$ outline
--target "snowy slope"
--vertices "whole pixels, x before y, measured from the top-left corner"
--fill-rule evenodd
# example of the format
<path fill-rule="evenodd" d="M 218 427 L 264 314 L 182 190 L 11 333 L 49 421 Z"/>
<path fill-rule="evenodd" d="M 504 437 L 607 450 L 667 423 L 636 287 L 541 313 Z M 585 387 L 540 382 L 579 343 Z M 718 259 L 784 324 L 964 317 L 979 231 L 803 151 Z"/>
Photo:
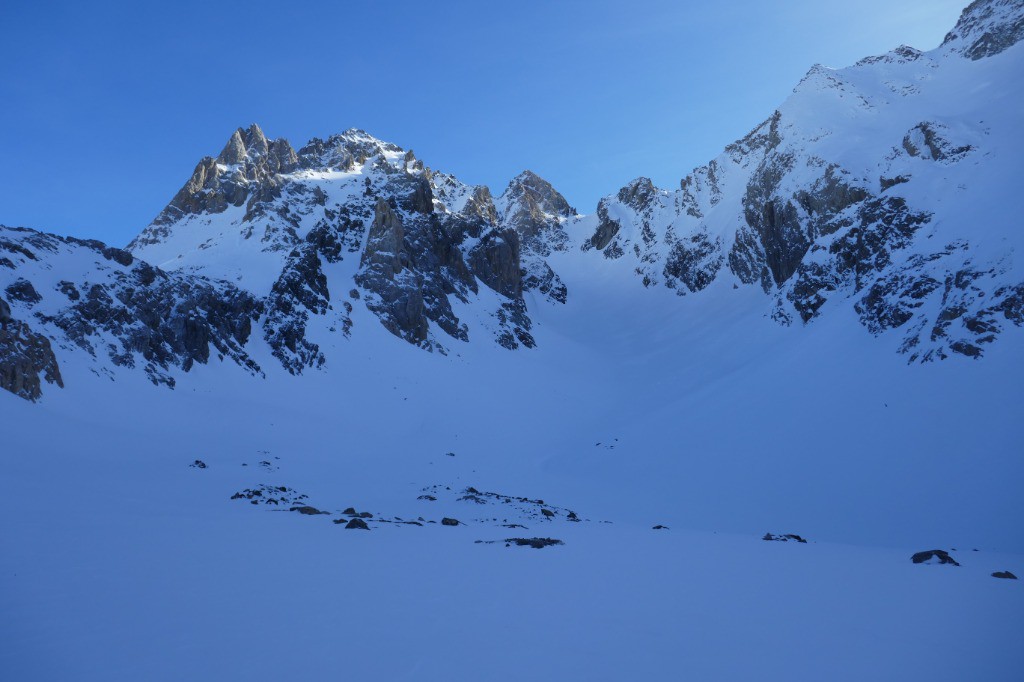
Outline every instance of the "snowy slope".
<path fill-rule="evenodd" d="M 1006 326 L 1020 325 L 1022 272 L 1020 223 L 1010 203 L 1024 150 L 1017 113 L 1024 104 L 1020 31 L 1007 30 L 1002 50 L 971 60 L 962 51 L 1000 26 L 1019 24 L 1020 3 L 981 3 L 965 14 L 943 46 L 926 53 L 904 46 L 840 70 L 815 65 L 774 115 L 718 158 L 684 178 L 678 191 L 659 190 L 643 177 L 602 201 L 595 215 L 581 221 L 576 231 L 584 249 L 593 249 L 635 271 L 644 287 L 664 285 L 683 295 L 696 295 L 717 278 L 738 286 L 759 285 L 771 298 L 771 314 L 782 324 L 812 323 L 832 300 L 855 308 L 861 323 L 872 333 L 901 337 L 900 349 L 913 360 L 942 358 L 952 352 L 978 357 Z M 1002 11 L 980 23 L 972 19 L 993 7 Z"/>

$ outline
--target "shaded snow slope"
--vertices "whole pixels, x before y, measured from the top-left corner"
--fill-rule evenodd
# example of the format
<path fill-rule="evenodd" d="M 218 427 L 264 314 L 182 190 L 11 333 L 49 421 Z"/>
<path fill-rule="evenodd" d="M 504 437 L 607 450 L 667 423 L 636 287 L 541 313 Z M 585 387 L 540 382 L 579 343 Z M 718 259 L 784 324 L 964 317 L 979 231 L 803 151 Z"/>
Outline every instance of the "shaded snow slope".
<path fill-rule="evenodd" d="M 671 191 L 639 178 L 582 218 L 550 184 L 526 170 L 499 195 L 428 168 L 411 153 L 354 130 L 295 149 L 253 127 L 237 131 L 217 158 L 210 157 L 129 250 L 17 228 L 0 228 L 0 462 L 5 480 L 0 516 L 0 680 L 159 680 L 292 677 L 375 679 L 1015 680 L 1023 666 L 1024 595 L 1020 581 L 991 576 L 1002 570 L 1024 577 L 1022 245 L 1012 199 L 1019 176 L 1022 49 L 1014 37 L 1022 3 L 991 0 L 972 4 L 942 47 L 927 53 L 904 47 L 839 71 L 815 66 L 775 116 Z M 938 548 L 961 565 L 913 564 L 912 554 Z"/>
<path fill-rule="evenodd" d="M 9 430 L 2 458 L 8 490 L 0 503 L 5 641 L 0 666 L 13 679 L 207 679 L 238 674 L 354 675 L 365 679 L 522 678 L 521 655 L 537 679 L 642 677 L 649 679 L 703 678 L 871 679 L 1014 679 L 1024 604 L 1019 582 L 992 578 L 994 570 L 1024 574 L 1018 388 L 1024 343 L 1005 356 L 908 366 L 890 349 L 866 340 L 849 344 L 846 327 L 827 322 L 802 331 L 743 316 L 721 320 L 734 343 L 678 334 L 657 355 L 638 352 L 629 338 L 664 325 L 653 309 L 634 333 L 619 329 L 613 357 L 577 338 L 551 336 L 534 354 L 472 352 L 459 358 L 425 354 L 381 329 L 357 347 L 343 384 L 320 372 L 299 378 L 277 373 L 260 382 L 197 365 L 188 388 L 159 392 L 134 375 L 112 382 L 68 371 L 66 388 L 36 406 L 4 394 L 0 407 L 20 428 Z M 911 553 L 938 548 L 949 550 L 962 566 L 912 565 Z M 278 506 L 231 497 L 263 486 L 289 501 Z M 504 545 L 510 537 L 561 539 L 565 545 L 538 549 Z M 368 531 L 343 529 L 347 507 L 370 514 Z M 801 534 L 808 544 L 763 542 L 765 532 Z M 614 303 L 603 326 L 580 330 L 616 334 Z M 328 514 L 311 516 L 284 510 L 307 504 Z M 514 505 L 486 493 L 514 496 Z"/>

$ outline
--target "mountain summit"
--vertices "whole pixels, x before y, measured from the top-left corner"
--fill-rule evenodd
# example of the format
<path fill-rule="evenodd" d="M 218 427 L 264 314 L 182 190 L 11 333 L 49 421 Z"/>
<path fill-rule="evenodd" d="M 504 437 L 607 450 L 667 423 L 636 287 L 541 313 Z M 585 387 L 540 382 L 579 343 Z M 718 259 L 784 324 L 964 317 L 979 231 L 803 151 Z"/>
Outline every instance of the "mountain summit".
<path fill-rule="evenodd" d="M 558 309 L 574 299 L 574 288 L 615 287 L 591 302 L 627 294 L 638 302 L 657 289 L 678 293 L 678 301 L 663 301 L 665 316 L 694 309 L 699 298 L 728 309 L 732 291 L 755 288 L 763 293 L 762 313 L 782 325 L 807 325 L 845 309 L 871 334 L 890 339 L 912 362 L 981 355 L 1009 327 L 1024 325 L 1024 277 L 1018 264 L 1021 238 L 1009 200 L 1022 151 L 1018 120 L 1024 2 L 989 0 L 970 5 L 940 47 L 925 53 L 904 45 L 841 70 L 813 66 L 782 105 L 755 129 L 667 190 L 642 177 L 601 200 L 592 215 L 580 215 L 552 185 L 527 169 L 499 195 L 428 167 L 411 151 L 354 128 L 295 148 L 284 138 L 270 140 L 256 123 L 233 132 L 217 156 L 204 157 L 172 200 L 123 252 L 100 244 L 5 228 L 2 234 L 6 326 L 3 387 L 35 399 L 47 379 L 57 384 L 61 352 L 78 348 L 100 365 L 143 366 L 154 381 L 172 384 L 179 373 L 216 355 L 258 375 L 277 363 L 292 374 L 326 367 L 360 331 L 363 310 L 396 338 L 445 355 L 470 342 L 524 350 L 545 344 L 536 322 L 541 315 L 551 333 L 561 335 Z M 68 264 L 59 283 L 43 277 L 55 257 Z M 571 318 L 601 316 L 601 303 Z"/>

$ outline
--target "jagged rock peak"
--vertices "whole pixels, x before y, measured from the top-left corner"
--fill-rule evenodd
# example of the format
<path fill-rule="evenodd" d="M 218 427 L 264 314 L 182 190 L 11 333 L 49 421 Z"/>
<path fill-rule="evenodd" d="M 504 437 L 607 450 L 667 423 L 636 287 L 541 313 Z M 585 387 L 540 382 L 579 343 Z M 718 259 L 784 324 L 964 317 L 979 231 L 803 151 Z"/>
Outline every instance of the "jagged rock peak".
<path fill-rule="evenodd" d="M 328 170 L 334 168 L 351 171 L 357 164 L 362 164 L 374 157 L 389 154 L 401 154 L 405 151 L 398 145 L 380 140 L 361 129 L 350 128 L 341 133 L 332 135 L 325 139 L 314 137 L 298 152 L 302 168 L 316 170 Z"/>
<path fill-rule="evenodd" d="M 915 61 L 921 58 L 924 54 L 922 51 L 907 45 L 901 45 L 886 54 L 864 58 L 855 63 L 855 66 L 866 66 L 882 62 L 889 63 L 906 63 Z"/>
<path fill-rule="evenodd" d="M 559 192 L 547 181 L 530 170 L 524 170 L 509 182 L 508 186 L 501 196 L 503 205 L 519 201 L 524 201 L 551 215 L 563 217 L 572 217 L 577 213 Z"/>
<path fill-rule="evenodd" d="M 217 158 L 217 162 L 227 165 L 233 165 L 243 163 L 247 155 L 247 151 L 242 137 L 243 131 L 239 127 L 232 135 L 222 151 Z"/>
<path fill-rule="evenodd" d="M 619 201 L 632 207 L 637 210 L 641 210 L 647 206 L 654 198 L 658 191 L 652 181 L 646 177 L 639 177 L 630 182 L 619 191 L 617 196 Z"/>
<path fill-rule="evenodd" d="M 963 11 L 956 25 L 945 37 L 943 46 L 972 60 L 976 60 L 1001 53 L 1024 38 L 1024 0 L 976 0 Z"/>
<path fill-rule="evenodd" d="M 498 217 L 493 198 L 488 187 L 482 185 L 474 188 L 471 195 L 466 202 L 462 212 L 468 217 L 476 219 L 488 224 L 494 224 L 498 222 Z"/>
<path fill-rule="evenodd" d="M 294 157 L 295 153 L 288 142 L 283 138 L 270 142 L 262 130 L 256 123 L 252 123 L 248 129 L 239 128 L 234 131 L 225 146 L 216 159 L 217 162 L 226 165 L 242 164 L 248 161 L 252 161 L 270 155 L 276 157 L 280 161 L 287 157 Z"/>

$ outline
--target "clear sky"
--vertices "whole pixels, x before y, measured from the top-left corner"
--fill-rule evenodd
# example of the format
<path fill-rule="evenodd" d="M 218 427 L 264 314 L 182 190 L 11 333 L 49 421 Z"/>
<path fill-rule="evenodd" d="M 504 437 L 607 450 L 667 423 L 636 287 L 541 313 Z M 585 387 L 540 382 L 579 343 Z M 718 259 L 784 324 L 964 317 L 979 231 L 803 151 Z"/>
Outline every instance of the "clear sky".
<path fill-rule="evenodd" d="M 969 0 L 724 0 L 718 3 L 663 0 L 356 2 L 47 2 L 4 0 L 0 5 L 0 222 L 125 244 L 155 216 L 185 182 L 201 156 L 217 154 L 235 128 L 257 121 L 270 137 L 287 137 L 297 148 L 309 138 L 357 127 L 412 150 L 430 166 L 500 193 L 511 177 L 527 167 L 550 180 L 580 212 L 591 213 L 598 199 L 642 174 L 667 188 L 767 117 L 815 62 L 840 67 L 904 43 L 926 50 L 937 46 Z"/>

